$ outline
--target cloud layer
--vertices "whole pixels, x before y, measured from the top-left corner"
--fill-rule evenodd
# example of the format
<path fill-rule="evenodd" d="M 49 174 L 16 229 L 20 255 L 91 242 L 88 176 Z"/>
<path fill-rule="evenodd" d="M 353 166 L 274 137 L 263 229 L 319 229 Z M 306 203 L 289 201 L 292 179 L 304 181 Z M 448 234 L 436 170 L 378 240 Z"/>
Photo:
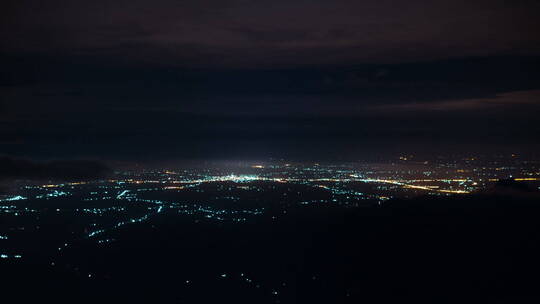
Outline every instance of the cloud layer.
<path fill-rule="evenodd" d="M 14 158 L 4 156 L 0 158 L 0 180 L 14 180 L 18 179 L 29 180 L 84 180 L 101 178 L 106 176 L 111 173 L 111 169 L 102 163 L 95 161 L 73 160 L 63 160 L 44 162 L 39 162 L 26 159 Z"/>
<path fill-rule="evenodd" d="M 92 1 L 18 1 L 6 0 L 1 5 L 0 38 L 3 42 L 2 51 L 9 53 L 21 52 L 85 57 L 109 61 L 154 65 L 204 67 L 218 66 L 237 67 L 265 66 L 269 67 L 311 64 L 390 63 L 470 56 L 487 56 L 496 54 L 517 55 L 539 55 L 540 39 L 537 34 L 540 22 L 537 18 L 540 8 L 536 1 L 437 1 L 417 0 L 400 2 L 383 0 L 369 1 L 280 0 L 267 2 L 238 0 L 200 1 L 106 1 L 102 0 Z"/>

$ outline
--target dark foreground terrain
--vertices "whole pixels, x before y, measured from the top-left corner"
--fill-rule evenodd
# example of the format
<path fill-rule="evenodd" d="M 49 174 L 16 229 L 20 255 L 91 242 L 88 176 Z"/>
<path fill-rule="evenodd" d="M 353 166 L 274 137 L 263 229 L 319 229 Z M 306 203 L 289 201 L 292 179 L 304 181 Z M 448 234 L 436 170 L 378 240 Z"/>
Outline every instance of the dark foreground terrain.
<path fill-rule="evenodd" d="M 147 225 L 131 225 L 122 231 L 122 238 L 106 247 L 99 248 L 82 245 L 72 247 L 69 256 L 80 271 L 76 272 L 68 267 L 55 267 L 27 259 L 2 261 L 2 298 L 11 300 L 2 303 L 359 303 L 410 301 L 423 302 L 537 303 L 540 298 L 540 202 L 537 195 L 508 192 L 449 197 L 423 197 L 411 200 L 391 200 L 380 206 L 354 208 L 322 207 L 290 208 L 288 216 L 275 219 L 264 219 L 234 225 L 184 221 L 175 217 L 158 217 Z"/>

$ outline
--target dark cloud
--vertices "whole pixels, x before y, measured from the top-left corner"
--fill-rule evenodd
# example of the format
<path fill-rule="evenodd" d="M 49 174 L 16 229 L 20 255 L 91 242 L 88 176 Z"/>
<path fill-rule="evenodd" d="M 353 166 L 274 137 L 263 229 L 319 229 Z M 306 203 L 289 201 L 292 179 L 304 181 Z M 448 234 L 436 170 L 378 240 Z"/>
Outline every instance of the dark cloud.
<path fill-rule="evenodd" d="M 233 155 L 278 155 L 285 151 L 304 151 L 315 154 L 326 149 L 352 154 L 366 147 L 396 146 L 437 141 L 456 146 L 473 142 L 487 141 L 495 145 L 503 138 L 526 145 L 534 141 L 539 107 L 535 93 L 540 89 L 540 65 L 539 4 L 534 1 L 385 1 L 339 1 L 303 0 L 262 2 L 244 1 L 58 1 L 8 1 L 0 3 L 0 149 L 7 155 L 104 157 L 131 154 L 147 156 L 166 153 L 186 157 Z"/>
<path fill-rule="evenodd" d="M 301 154 L 300 149 L 315 155 L 321 151 L 320 145 L 353 154 L 360 149 L 383 149 L 390 144 L 396 146 L 437 141 L 449 145 L 465 147 L 471 142 L 496 144 L 504 138 L 507 144 L 516 143 L 530 147 L 539 130 L 535 123 L 540 110 L 536 92 L 540 87 L 540 64 L 536 57 L 481 57 L 420 63 L 377 65 L 328 66 L 284 69 L 219 69 L 135 68 L 56 61 L 52 63 L 38 59 L 21 64 L 33 80 L 21 85 L 5 85 L 0 90 L 6 101 L 5 110 L 0 115 L 0 144 L 4 153 L 34 157 L 39 153 L 51 157 L 71 156 L 103 158 L 126 155 L 183 157 L 276 156 L 290 153 Z"/>
<path fill-rule="evenodd" d="M 370 109 L 378 111 L 399 112 L 402 114 L 405 112 L 411 112 L 417 116 L 419 112 L 446 111 L 456 111 L 483 110 L 497 108 L 501 108 L 506 109 L 516 107 L 524 108 L 524 110 L 530 110 L 532 108 L 540 107 L 540 90 L 534 90 L 532 91 L 526 91 L 510 92 L 496 95 L 495 97 L 471 99 L 453 100 L 448 100 L 432 102 L 421 102 L 396 104 L 375 106 Z"/>
<path fill-rule="evenodd" d="M 376 62 L 381 63 L 441 59 L 450 57 L 483 56 L 498 54 L 515 55 L 539 55 L 540 41 L 537 34 L 539 6 L 536 2 L 482 1 L 430 1 L 418 0 L 399 3 L 392 1 L 337 1 L 305 0 L 257 2 L 239 0 L 233 1 L 119 1 L 9 1 L 3 1 L 0 37 L 3 42 L 2 50 L 8 53 L 20 52 L 50 54 L 61 54 L 65 56 L 83 55 L 110 60 L 180 66 L 262 66 L 316 64 L 340 64 Z"/>
<path fill-rule="evenodd" d="M 84 160 L 61 160 L 45 162 L 39 162 L 25 159 L 2 156 L 0 159 L 0 180 L 15 180 L 19 179 L 30 180 L 68 180 L 95 179 L 107 176 L 111 173 L 111 169 L 101 162 Z"/>

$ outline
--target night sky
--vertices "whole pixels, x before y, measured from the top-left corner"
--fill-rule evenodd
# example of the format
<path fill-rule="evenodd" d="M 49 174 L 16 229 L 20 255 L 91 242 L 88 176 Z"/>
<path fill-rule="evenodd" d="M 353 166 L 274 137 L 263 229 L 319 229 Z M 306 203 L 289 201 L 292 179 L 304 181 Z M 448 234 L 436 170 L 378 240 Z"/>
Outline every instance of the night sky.
<path fill-rule="evenodd" d="M 312 0 L 236 1 L 101 1 L 19 1 L 3 0 L 0 6 L 0 155 L 35 158 L 157 159 L 193 158 L 198 159 L 262 159 L 269 158 L 314 159 L 358 159 L 405 153 L 433 153 L 540 152 L 537 136 L 540 132 L 540 2 L 532 0 L 448 1 L 334 1 Z"/>

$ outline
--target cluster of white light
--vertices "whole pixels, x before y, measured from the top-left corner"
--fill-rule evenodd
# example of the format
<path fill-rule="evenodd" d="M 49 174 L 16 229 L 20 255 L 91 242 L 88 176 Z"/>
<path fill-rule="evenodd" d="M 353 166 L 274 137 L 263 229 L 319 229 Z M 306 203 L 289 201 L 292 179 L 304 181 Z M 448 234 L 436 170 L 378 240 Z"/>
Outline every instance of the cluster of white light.
<path fill-rule="evenodd" d="M 17 195 L 17 196 L 10 197 L 2 199 L 0 199 L 0 202 L 15 201 L 21 200 L 25 200 L 29 198 L 25 197 L 22 197 L 24 196 Z"/>
<path fill-rule="evenodd" d="M 57 197 L 63 196 L 67 196 L 70 194 L 68 193 L 63 191 L 59 191 L 55 190 L 53 192 L 42 195 L 38 195 L 37 194 L 36 199 L 41 199 L 45 198 L 45 199 Z"/>
<path fill-rule="evenodd" d="M 0 258 L 4 259 L 15 258 L 13 259 L 18 259 L 22 258 L 22 255 L 18 254 L 13 255 L 5 254 L 0 254 Z"/>

